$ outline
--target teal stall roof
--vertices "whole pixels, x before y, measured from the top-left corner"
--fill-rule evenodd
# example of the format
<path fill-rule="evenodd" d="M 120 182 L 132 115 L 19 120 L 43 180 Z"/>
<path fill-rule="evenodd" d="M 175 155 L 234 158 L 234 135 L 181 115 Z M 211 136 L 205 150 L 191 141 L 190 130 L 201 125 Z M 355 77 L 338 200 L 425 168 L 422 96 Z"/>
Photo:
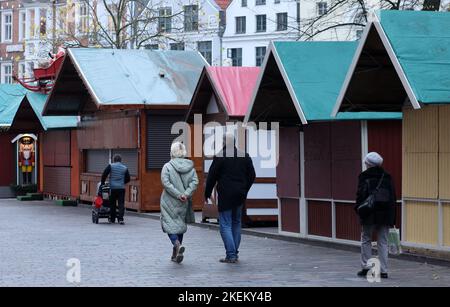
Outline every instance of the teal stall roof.
<path fill-rule="evenodd" d="M 0 84 L 0 126 L 9 127 L 12 123 L 23 102 L 28 101 L 39 120 L 44 130 L 51 129 L 74 128 L 77 126 L 77 116 L 42 116 L 43 107 L 47 98 L 47 95 L 42 94 L 29 91 L 17 84 Z"/>
<path fill-rule="evenodd" d="M 274 55 L 282 72 L 285 82 L 289 84 L 293 92 L 291 95 L 293 101 L 298 103 L 300 108 L 304 115 L 303 124 L 310 121 L 347 120 L 395 119 L 401 119 L 401 113 L 391 112 L 375 112 L 339 113 L 336 118 L 330 116 L 332 111 L 348 70 L 357 46 L 357 42 L 273 42 Z"/>
<path fill-rule="evenodd" d="M 79 48 L 77 49 L 69 49 L 69 54 L 83 80 L 90 90 L 97 104 L 118 105 L 124 105 L 131 104 L 188 105 L 190 101 L 202 69 L 207 63 L 197 51 L 165 51 L 143 50 L 124 50 L 89 48 Z"/>
<path fill-rule="evenodd" d="M 395 11 L 380 11 L 376 13 L 383 30 L 387 37 L 394 53 L 400 64 L 417 100 L 421 103 L 425 104 L 436 103 L 450 103 L 450 12 L 410 11 Z"/>
<path fill-rule="evenodd" d="M 42 94 L 28 91 L 26 95 L 27 99 L 40 121 L 42 126 L 43 126 L 44 130 L 53 129 L 73 128 L 77 127 L 78 120 L 77 116 L 42 116 L 43 109 L 46 103 L 47 95 Z"/>
<path fill-rule="evenodd" d="M 11 123 L 13 119 L 18 107 L 26 94 L 27 90 L 18 84 L 0 84 L 0 126 L 8 127 Z"/>

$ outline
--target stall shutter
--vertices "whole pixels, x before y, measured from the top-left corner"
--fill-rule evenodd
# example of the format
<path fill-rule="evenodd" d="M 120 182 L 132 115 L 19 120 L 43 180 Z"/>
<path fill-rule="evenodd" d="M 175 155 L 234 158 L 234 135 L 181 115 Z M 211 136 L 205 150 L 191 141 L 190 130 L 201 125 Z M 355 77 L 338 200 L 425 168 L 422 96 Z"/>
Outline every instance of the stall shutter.
<path fill-rule="evenodd" d="M 147 118 L 147 169 L 161 169 L 164 165 L 164 164 L 170 160 L 170 148 L 173 140 L 179 135 L 171 134 L 172 125 L 176 122 L 182 120 L 182 116 L 178 115 L 169 115 L 149 114 Z"/>
<path fill-rule="evenodd" d="M 122 149 L 118 150 L 113 150 L 112 153 L 112 157 L 114 157 L 114 155 L 118 154 L 120 155 L 122 159 L 122 163 L 126 165 L 128 169 L 131 176 L 137 176 L 138 174 L 138 154 L 137 150 L 133 149 Z"/>
<path fill-rule="evenodd" d="M 45 193 L 47 193 L 66 196 L 70 196 L 71 190 L 70 192 L 71 182 L 71 167 L 54 167 L 44 166 L 44 181 L 43 179 L 44 186 L 43 188 Z"/>
<path fill-rule="evenodd" d="M 92 150 L 87 150 L 85 151 L 86 155 L 86 171 L 89 173 L 102 173 L 103 171 L 109 163 L 109 150 L 100 150 L 90 149 Z"/>

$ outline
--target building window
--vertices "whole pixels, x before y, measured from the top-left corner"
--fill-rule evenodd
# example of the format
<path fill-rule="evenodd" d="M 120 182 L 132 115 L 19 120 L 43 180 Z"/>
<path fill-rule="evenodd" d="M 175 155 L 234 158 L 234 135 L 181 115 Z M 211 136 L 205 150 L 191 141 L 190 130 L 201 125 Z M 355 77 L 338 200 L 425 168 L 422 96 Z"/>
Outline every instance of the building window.
<path fill-rule="evenodd" d="M 266 15 L 256 15 L 256 32 L 265 32 L 266 30 Z"/>
<path fill-rule="evenodd" d="M 361 29 L 357 29 L 355 35 L 357 40 L 361 39 L 363 32 L 363 30 Z"/>
<path fill-rule="evenodd" d="M 111 36 L 115 37 L 116 30 L 116 26 L 114 21 L 114 17 L 112 17 L 117 15 L 117 5 L 113 4 L 111 4 L 106 7 L 108 8 L 110 12 L 107 13 L 108 25 L 108 31 Z"/>
<path fill-rule="evenodd" d="M 232 48 L 228 49 L 228 56 L 231 60 L 232 62 L 232 66 L 242 66 L 242 48 Z"/>
<path fill-rule="evenodd" d="M 40 26 L 39 24 L 40 30 L 40 35 L 41 35 L 45 36 L 47 32 L 46 33 L 47 27 L 46 29 L 47 21 L 47 10 L 45 9 L 40 9 Z"/>
<path fill-rule="evenodd" d="M 236 17 L 236 34 L 242 34 L 246 33 L 246 17 L 244 16 L 239 16 L 241 17 Z"/>
<path fill-rule="evenodd" d="M 13 28 L 12 19 L 12 12 L 4 12 L 2 15 L 2 41 L 11 41 L 12 39 L 12 26 Z"/>
<path fill-rule="evenodd" d="M 159 48 L 158 44 L 148 44 L 144 46 L 145 49 L 150 50 L 158 50 Z"/>
<path fill-rule="evenodd" d="M 274 0 L 275 5 L 276 4 L 279 4 L 280 2 L 280 0 Z"/>
<path fill-rule="evenodd" d="M 185 44 L 182 42 L 178 42 L 180 43 L 171 43 L 170 46 L 170 50 L 185 50 Z"/>
<path fill-rule="evenodd" d="M 211 66 L 212 62 L 212 41 L 201 41 L 199 42 L 198 43 L 197 50 L 205 59 Z"/>
<path fill-rule="evenodd" d="M 88 32 L 89 23 L 88 18 L 89 18 L 88 13 L 88 5 L 86 4 L 80 3 L 79 8 L 79 32 L 83 34 Z"/>
<path fill-rule="evenodd" d="M 198 6 L 196 5 L 187 5 L 189 6 L 184 6 L 184 30 L 188 32 L 191 31 L 197 31 L 198 29 Z"/>
<path fill-rule="evenodd" d="M 266 4 L 266 0 L 256 0 L 255 5 L 265 5 Z"/>
<path fill-rule="evenodd" d="M 288 14 L 286 13 L 278 13 L 276 14 L 277 18 L 277 31 L 285 31 L 287 30 L 288 22 Z"/>
<path fill-rule="evenodd" d="M 266 51 L 266 47 L 256 47 L 256 66 L 261 66 L 264 60 L 265 55 Z"/>
<path fill-rule="evenodd" d="M 243 7 L 247 7 L 247 0 L 241 0 L 241 6 Z"/>
<path fill-rule="evenodd" d="M 3 63 L 5 64 L 1 64 L 1 83 L 5 83 L 9 84 L 12 83 L 13 79 L 12 78 L 12 64 L 8 63 Z"/>
<path fill-rule="evenodd" d="M 163 32 L 170 33 L 171 31 L 172 19 L 171 14 L 172 16 L 172 10 L 170 7 L 166 7 L 164 8 L 160 8 L 159 11 L 158 28 L 159 32 Z"/>
<path fill-rule="evenodd" d="M 21 11 L 19 14 L 19 41 L 21 41 L 25 39 L 26 37 L 26 13 L 25 11 Z"/>
<path fill-rule="evenodd" d="M 327 2 L 322 1 L 317 3 L 317 14 L 320 16 L 327 14 L 328 11 Z"/>
<path fill-rule="evenodd" d="M 22 79 L 26 77 L 26 66 L 25 62 L 19 62 L 18 65 L 18 76 L 21 80 Z"/>

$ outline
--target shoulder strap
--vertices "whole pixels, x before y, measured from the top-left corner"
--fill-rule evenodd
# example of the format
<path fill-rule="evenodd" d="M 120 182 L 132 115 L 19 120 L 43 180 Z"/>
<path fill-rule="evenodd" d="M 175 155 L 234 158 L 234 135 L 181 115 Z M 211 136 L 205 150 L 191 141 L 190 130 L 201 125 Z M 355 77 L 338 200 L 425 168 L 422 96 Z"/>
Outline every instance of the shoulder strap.
<path fill-rule="evenodd" d="M 378 191 L 381 185 L 385 175 L 384 171 L 380 179 L 375 191 Z"/>

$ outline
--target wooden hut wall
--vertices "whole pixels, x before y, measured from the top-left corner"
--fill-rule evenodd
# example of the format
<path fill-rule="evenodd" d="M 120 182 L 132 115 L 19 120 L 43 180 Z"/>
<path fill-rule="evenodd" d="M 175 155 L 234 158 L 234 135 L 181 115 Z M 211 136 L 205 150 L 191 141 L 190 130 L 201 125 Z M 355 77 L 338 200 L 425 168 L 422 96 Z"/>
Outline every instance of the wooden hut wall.
<path fill-rule="evenodd" d="M 413 243 L 423 246 L 449 250 L 450 246 L 450 174 L 450 105 L 430 105 L 418 110 L 413 110 L 409 108 L 404 108 L 403 131 L 404 142 L 403 151 L 404 166 L 403 173 L 404 233 L 403 240 L 409 243 Z"/>
<path fill-rule="evenodd" d="M 280 127 L 279 148 L 279 161 L 277 166 L 276 175 L 277 195 L 279 199 L 280 230 L 284 232 L 296 233 L 300 232 L 300 166 L 300 146 L 299 127 Z"/>
<path fill-rule="evenodd" d="M 41 133 L 42 159 L 42 168 L 43 173 L 42 180 L 42 193 L 58 196 L 69 197 L 71 196 L 71 130 L 53 130 Z"/>
<path fill-rule="evenodd" d="M 0 197 L 12 197 L 10 186 L 11 184 L 15 184 L 16 176 L 16 167 L 15 146 L 10 141 L 16 136 L 9 133 L 0 132 L 0 155 L 1 159 L 0 168 Z"/>
<path fill-rule="evenodd" d="M 134 151 L 132 169 L 139 170 L 141 166 L 139 159 L 140 152 L 138 138 L 138 112 L 134 110 L 132 111 L 127 111 L 111 113 L 105 112 L 96 114 L 94 119 L 86 120 L 82 120 L 80 127 L 77 130 L 77 138 L 78 146 L 81 151 L 80 199 L 84 201 L 91 202 L 94 198 L 96 194 L 97 186 L 101 179 L 101 174 L 103 170 L 109 163 L 114 153 L 123 151 L 129 153 L 129 151 Z M 127 209 L 142 210 L 140 203 L 140 181 L 139 174 L 131 175 L 131 181 L 127 186 L 125 198 L 125 205 Z M 127 160 L 123 162 L 127 165 Z M 90 159 L 95 161 L 91 163 Z"/>
<path fill-rule="evenodd" d="M 361 171 L 361 124 L 358 120 L 350 122 L 334 122 L 312 123 L 305 126 L 304 131 L 305 198 L 307 203 L 308 221 L 308 234 L 329 237 L 335 237 L 339 239 L 358 240 L 360 233 L 360 227 L 353 209 L 358 176 Z M 333 224 L 336 225 L 333 231 Z"/>
<path fill-rule="evenodd" d="M 404 202 L 405 220 L 403 240 L 414 243 L 434 245 L 437 245 L 439 240 L 438 229 L 439 221 L 438 206 L 439 182 L 438 184 L 439 172 L 438 168 L 439 162 L 439 110 L 437 106 L 435 107 L 427 107 L 421 110 L 405 109 L 403 119 L 403 138 L 404 142 L 403 151 L 403 159 L 404 163 L 403 174 L 403 187 L 402 187 Z"/>

